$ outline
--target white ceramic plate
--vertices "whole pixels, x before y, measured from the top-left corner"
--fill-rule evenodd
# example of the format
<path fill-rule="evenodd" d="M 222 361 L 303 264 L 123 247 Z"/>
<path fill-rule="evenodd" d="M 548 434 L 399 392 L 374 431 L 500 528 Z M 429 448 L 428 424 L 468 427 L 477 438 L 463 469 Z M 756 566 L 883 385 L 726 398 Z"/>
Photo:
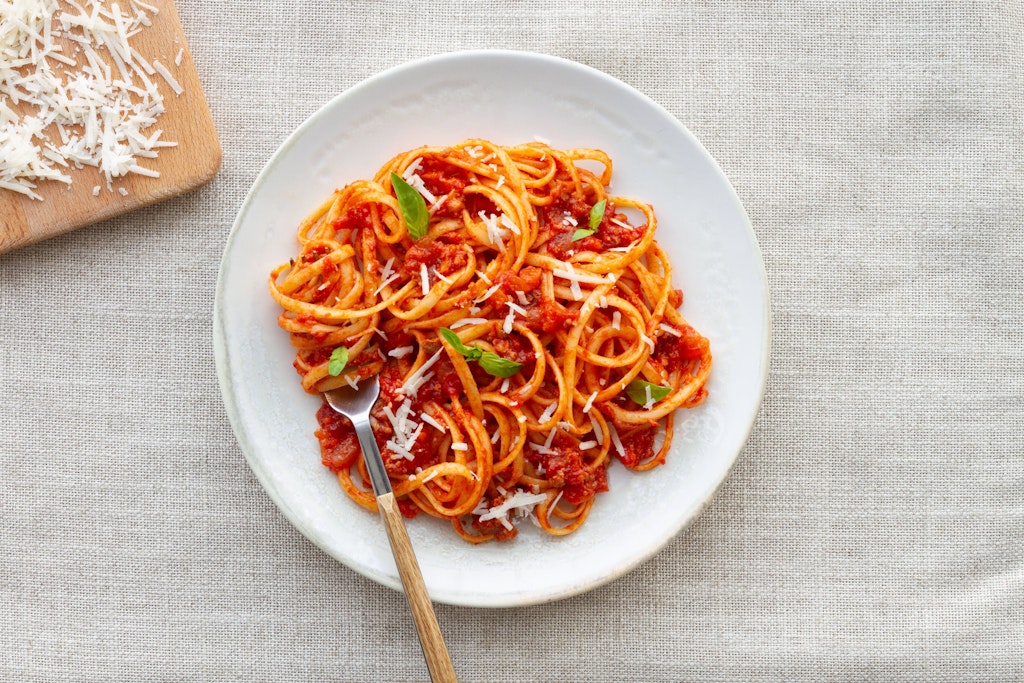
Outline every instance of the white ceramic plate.
<path fill-rule="evenodd" d="M 508 145 L 542 138 L 559 148 L 598 147 L 609 153 L 614 163 L 613 193 L 650 202 L 660 219 L 656 237 L 673 260 L 675 285 L 685 292 L 683 315 L 711 341 L 714 360 L 707 401 L 695 410 L 683 411 L 667 465 L 637 475 L 614 463 L 610 471 L 610 491 L 599 495 L 587 522 L 574 534 L 556 539 L 525 523 L 514 542 L 473 546 L 458 538 L 448 524 L 421 515 L 407 524 L 431 598 L 444 603 L 488 607 L 534 604 L 574 595 L 619 577 L 658 551 L 699 512 L 725 478 L 747 438 L 764 391 L 769 349 L 769 304 L 763 264 L 749 221 L 731 186 L 707 152 L 677 119 L 636 90 L 605 74 L 573 62 L 530 53 L 475 50 L 432 57 L 391 69 L 340 94 L 301 125 L 271 158 L 242 205 L 225 250 L 216 292 L 215 345 L 218 373 L 229 418 L 251 469 L 287 518 L 310 540 L 357 572 L 396 589 L 400 584 L 381 522 L 346 498 L 333 475 L 320 464 L 314 415 L 320 400 L 302 392 L 287 335 L 276 326 L 278 310 L 266 290 L 269 270 L 296 254 L 295 229 L 299 221 L 335 188 L 371 175 L 395 153 L 421 145 L 453 144 L 473 136 Z"/>

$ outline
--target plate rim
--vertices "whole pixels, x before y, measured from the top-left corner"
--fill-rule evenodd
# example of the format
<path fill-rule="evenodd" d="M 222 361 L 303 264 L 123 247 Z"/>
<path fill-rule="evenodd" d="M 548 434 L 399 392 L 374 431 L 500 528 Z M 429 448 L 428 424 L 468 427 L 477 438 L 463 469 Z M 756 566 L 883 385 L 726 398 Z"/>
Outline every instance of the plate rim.
<path fill-rule="evenodd" d="M 568 583 L 559 590 L 531 591 L 527 589 L 493 595 L 476 593 L 464 594 L 428 589 L 432 600 L 451 605 L 482 608 L 511 608 L 554 602 L 587 592 L 614 581 L 651 559 L 701 515 L 726 481 L 747 444 L 763 405 L 769 375 L 772 340 L 770 292 L 764 259 L 751 221 L 733 185 L 718 163 L 699 140 L 678 118 L 657 102 L 633 86 L 591 66 L 561 57 L 533 51 L 502 49 L 470 49 L 445 52 L 406 61 L 377 72 L 341 91 L 319 106 L 287 136 L 267 159 L 239 206 L 222 251 L 214 295 L 212 335 L 217 378 L 226 413 L 236 440 L 249 468 L 277 509 L 300 535 L 335 560 L 364 577 L 398 591 L 403 590 L 397 579 L 355 562 L 353 558 L 341 557 L 309 534 L 274 484 L 253 462 L 253 444 L 243 428 L 234 392 L 235 383 L 231 373 L 222 311 L 224 283 L 230 270 L 229 257 L 250 206 L 276 164 L 319 119 L 345 99 L 356 97 L 361 91 L 411 70 L 429 68 L 436 63 L 477 58 L 527 60 L 583 71 L 615 88 L 624 89 L 661 114 L 715 170 L 728 191 L 729 200 L 740 216 L 758 267 L 756 275 L 763 291 L 760 309 L 764 319 L 764 335 L 759 341 L 761 352 L 755 405 L 743 427 L 742 438 L 734 453 L 730 453 L 717 481 L 694 505 L 689 515 L 679 519 L 664 536 L 641 553 L 617 564 L 601 576 L 581 583 Z"/>

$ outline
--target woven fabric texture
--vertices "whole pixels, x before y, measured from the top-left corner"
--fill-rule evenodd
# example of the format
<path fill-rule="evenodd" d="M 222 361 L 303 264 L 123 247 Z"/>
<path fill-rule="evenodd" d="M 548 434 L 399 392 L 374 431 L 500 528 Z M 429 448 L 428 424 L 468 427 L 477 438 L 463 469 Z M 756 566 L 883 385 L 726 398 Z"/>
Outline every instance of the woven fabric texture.
<path fill-rule="evenodd" d="M 286 136 L 332 96 L 384 69 L 429 54 L 479 47 L 522 49 L 566 57 L 607 72 L 652 97 L 689 127 L 721 165 L 749 212 L 763 254 L 771 291 L 773 342 L 767 393 L 748 445 L 709 509 L 653 559 L 611 585 L 550 605 L 492 611 L 438 605 L 438 616 L 462 681 L 1024 681 L 1024 249 L 1024 77 L 1024 6 L 1012 1 L 687 2 L 434 2 L 250 3 L 179 0 L 178 9 L 224 146 L 223 168 L 211 184 L 191 194 L 0 256 L 0 675 L 3 681 L 422 681 L 428 678 L 403 596 L 349 571 L 308 542 L 282 517 L 247 467 L 222 407 L 213 358 L 212 315 L 219 259 L 236 212 L 259 170 Z"/>

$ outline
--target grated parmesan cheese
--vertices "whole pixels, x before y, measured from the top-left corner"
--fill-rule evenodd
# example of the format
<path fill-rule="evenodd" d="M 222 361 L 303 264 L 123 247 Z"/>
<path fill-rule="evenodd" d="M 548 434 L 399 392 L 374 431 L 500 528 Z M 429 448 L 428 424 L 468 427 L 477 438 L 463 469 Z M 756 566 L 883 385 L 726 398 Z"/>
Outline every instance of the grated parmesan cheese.
<path fill-rule="evenodd" d="M 185 91 L 167 68 L 160 63 L 159 60 L 153 59 L 152 66 L 168 84 L 178 97 Z"/>
<path fill-rule="evenodd" d="M 582 291 L 580 285 L 580 281 L 571 264 L 566 263 L 567 272 L 570 276 L 570 289 L 574 300 L 578 300 L 582 299 Z"/>
<path fill-rule="evenodd" d="M 433 268 L 434 275 L 439 279 L 445 282 L 450 285 L 454 285 L 454 281 L 447 277 L 443 274 L 439 272 L 436 268 Z"/>
<path fill-rule="evenodd" d="M 554 439 L 556 433 L 558 429 L 558 425 L 557 425 L 551 429 L 545 441 L 544 446 L 545 448 L 550 449 Z"/>
<path fill-rule="evenodd" d="M 604 439 L 600 424 L 595 416 L 592 414 L 589 415 L 594 434 L 598 442 L 603 442 Z"/>
<path fill-rule="evenodd" d="M 399 278 L 399 274 L 395 273 L 385 278 L 374 292 L 374 296 L 377 296 L 388 285 L 395 280 Z"/>
<path fill-rule="evenodd" d="M 608 284 L 609 280 L 596 275 L 591 275 L 583 273 L 577 273 L 570 264 L 565 263 L 565 268 L 556 268 L 552 270 L 552 274 L 557 277 L 577 283 L 595 284 L 597 285 Z"/>
<path fill-rule="evenodd" d="M 430 292 L 430 287 L 427 267 L 425 263 L 421 263 L 420 270 L 421 280 L 421 284 L 422 292 L 423 296 L 427 296 Z"/>
<path fill-rule="evenodd" d="M 446 431 L 444 426 L 427 413 L 425 412 L 421 412 L 420 417 L 423 422 L 433 427 L 442 433 Z"/>
<path fill-rule="evenodd" d="M 404 346 L 402 347 L 398 347 L 387 352 L 387 356 L 395 358 L 402 358 L 407 355 L 414 351 L 414 346 Z"/>
<path fill-rule="evenodd" d="M 620 456 L 625 457 L 626 453 L 614 423 L 610 422 L 607 423 L 611 439 L 617 452 Z"/>
<path fill-rule="evenodd" d="M 429 212 L 432 216 L 448 199 L 450 194 L 445 194 L 438 198 L 429 206 Z"/>
<path fill-rule="evenodd" d="M 506 303 L 510 310 L 521 315 L 527 315 L 527 311 L 520 306 L 508 300 Z"/>
<path fill-rule="evenodd" d="M 159 177 L 158 172 L 140 165 L 137 160 L 157 158 L 159 149 L 178 144 L 161 139 L 162 131 L 147 133 L 165 111 L 164 96 L 148 76 L 158 72 L 177 96 L 185 91 L 170 70 L 154 59 L 154 67 L 130 44 L 130 39 L 152 23 L 141 7 L 156 15 L 157 9 L 135 0 L 126 13 L 116 2 L 108 7 L 98 0 L 64 4 L 54 0 L 12 0 L 0 6 L 0 187 L 40 200 L 36 182 L 50 180 L 71 185 L 72 178 L 59 169 L 93 167 L 103 177 L 108 191 L 113 191 L 113 181 L 131 173 Z"/>
<path fill-rule="evenodd" d="M 504 241 L 507 236 L 506 231 L 499 224 L 499 219 L 497 215 L 493 214 L 488 215 L 482 210 L 477 214 L 485 226 L 488 238 L 491 243 L 498 245 L 503 252 L 507 250 Z M 503 220 L 506 217 L 502 215 Z"/>
<path fill-rule="evenodd" d="M 437 197 L 427 189 L 423 180 L 417 173 L 420 167 L 422 161 L 422 157 L 417 157 L 405 170 L 401 176 L 408 184 L 419 192 L 424 198 L 428 205 L 433 205 L 438 202 Z"/>
<path fill-rule="evenodd" d="M 428 371 L 439 359 L 443 351 L 443 347 L 433 355 L 404 382 L 401 388 L 402 393 L 415 395 L 419 387 L 430 378 L 434 374 Z"/>
<path fill-rule="evenodd" d="M 538 504 L 544 502 L 548 495 L 541 493 L 536 494 L 521 490 L 517 490 L 513 495 L 507 498 L 500 504 L 490 508 L 480 514 L 479 521 L 497 520 L 508 523 L 507 514 L 513 510 L 529 512 Z M 507 523 L 505 528 L 511 528 L 511 524 Z"/>
<path fill-rule="evenodd" d="M 485 318 L 477 318 L 467 317 L 454 322 L 450 324 L 449 329 L 453 330 L 463 326 L 480 324 L 484 324 L 490 322 L 490 320 Z"/>
<path fill-rule="evenodd" d="M 501 225 L 508 229 L 513 233 L 517 235 L 521 235 L 523 233 L 521 231 L 514 221 L 512 221 L 507 215 L 503 214 L 500 217 L 500 221 Z"/>
<path fill-rule="evenodd" d="M 417 157 L 405 170 L 402 174 L 402 178 L 408 182 L 416 173 L 419 169 L 421 165 L 422 161 L 422 157 Z"/>
<path fill-rule="evenodd" d="M 491 287 L 479 298 L 474 301 L 477 303 L 481 303 L 489 298 L 500 288 L 500 284 L 496 284 Z"/>
<path fill-rule="evenodd" d="M 505 334 L 509 334 L 512 332 L 513 328 L 515 312 L 514 304 L 511 302 L 506 302 L 510 309 L 503 322 L 502 329 Z"/>

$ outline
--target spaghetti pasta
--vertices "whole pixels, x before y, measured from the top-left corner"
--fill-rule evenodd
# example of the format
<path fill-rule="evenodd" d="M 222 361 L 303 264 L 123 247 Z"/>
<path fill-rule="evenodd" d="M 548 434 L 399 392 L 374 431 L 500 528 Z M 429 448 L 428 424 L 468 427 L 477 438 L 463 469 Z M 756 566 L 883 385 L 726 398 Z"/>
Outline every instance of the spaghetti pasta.
<path fill-rule="evenodd" d="M 394 156 L 369 180 L 358 180 L 336 191 L 301 222 L 298 229 L 299 255 L 270 272 L 269 291 L 282 310 L 278 321 L 296 349 L 295 365 L 305 390 L 313 395 L 378 374 L 382 391 L 371 421 L 402 512 L 411 517 L 420 512 L 449 521 L 460 536 L 473 543 L 514 538 L 521 519 L 530 519 L 551 535 L 568 534 L 583 525 L 598 493 L 607 490 L 607 469 L 614 458 L 631 470 L 648 470 L 664 463 L 672 440 L 675 410 L 697 406 L 704 398 L 712 360 L 709 342 L 679 314 L 683 294 L 672 287 L 672 264 L 655 240 L 656 218 L 650 205 L 607 193 L 613 162 L 602 150 L 558 150 L 540 142 L 504 147 L 478 138 L 449 147 L 422 147 Z M 365 509 L 377 509 L 352 425 L 324 404 L 317 413 L 322 462 L 336 474 L 344 492 Z"/>

